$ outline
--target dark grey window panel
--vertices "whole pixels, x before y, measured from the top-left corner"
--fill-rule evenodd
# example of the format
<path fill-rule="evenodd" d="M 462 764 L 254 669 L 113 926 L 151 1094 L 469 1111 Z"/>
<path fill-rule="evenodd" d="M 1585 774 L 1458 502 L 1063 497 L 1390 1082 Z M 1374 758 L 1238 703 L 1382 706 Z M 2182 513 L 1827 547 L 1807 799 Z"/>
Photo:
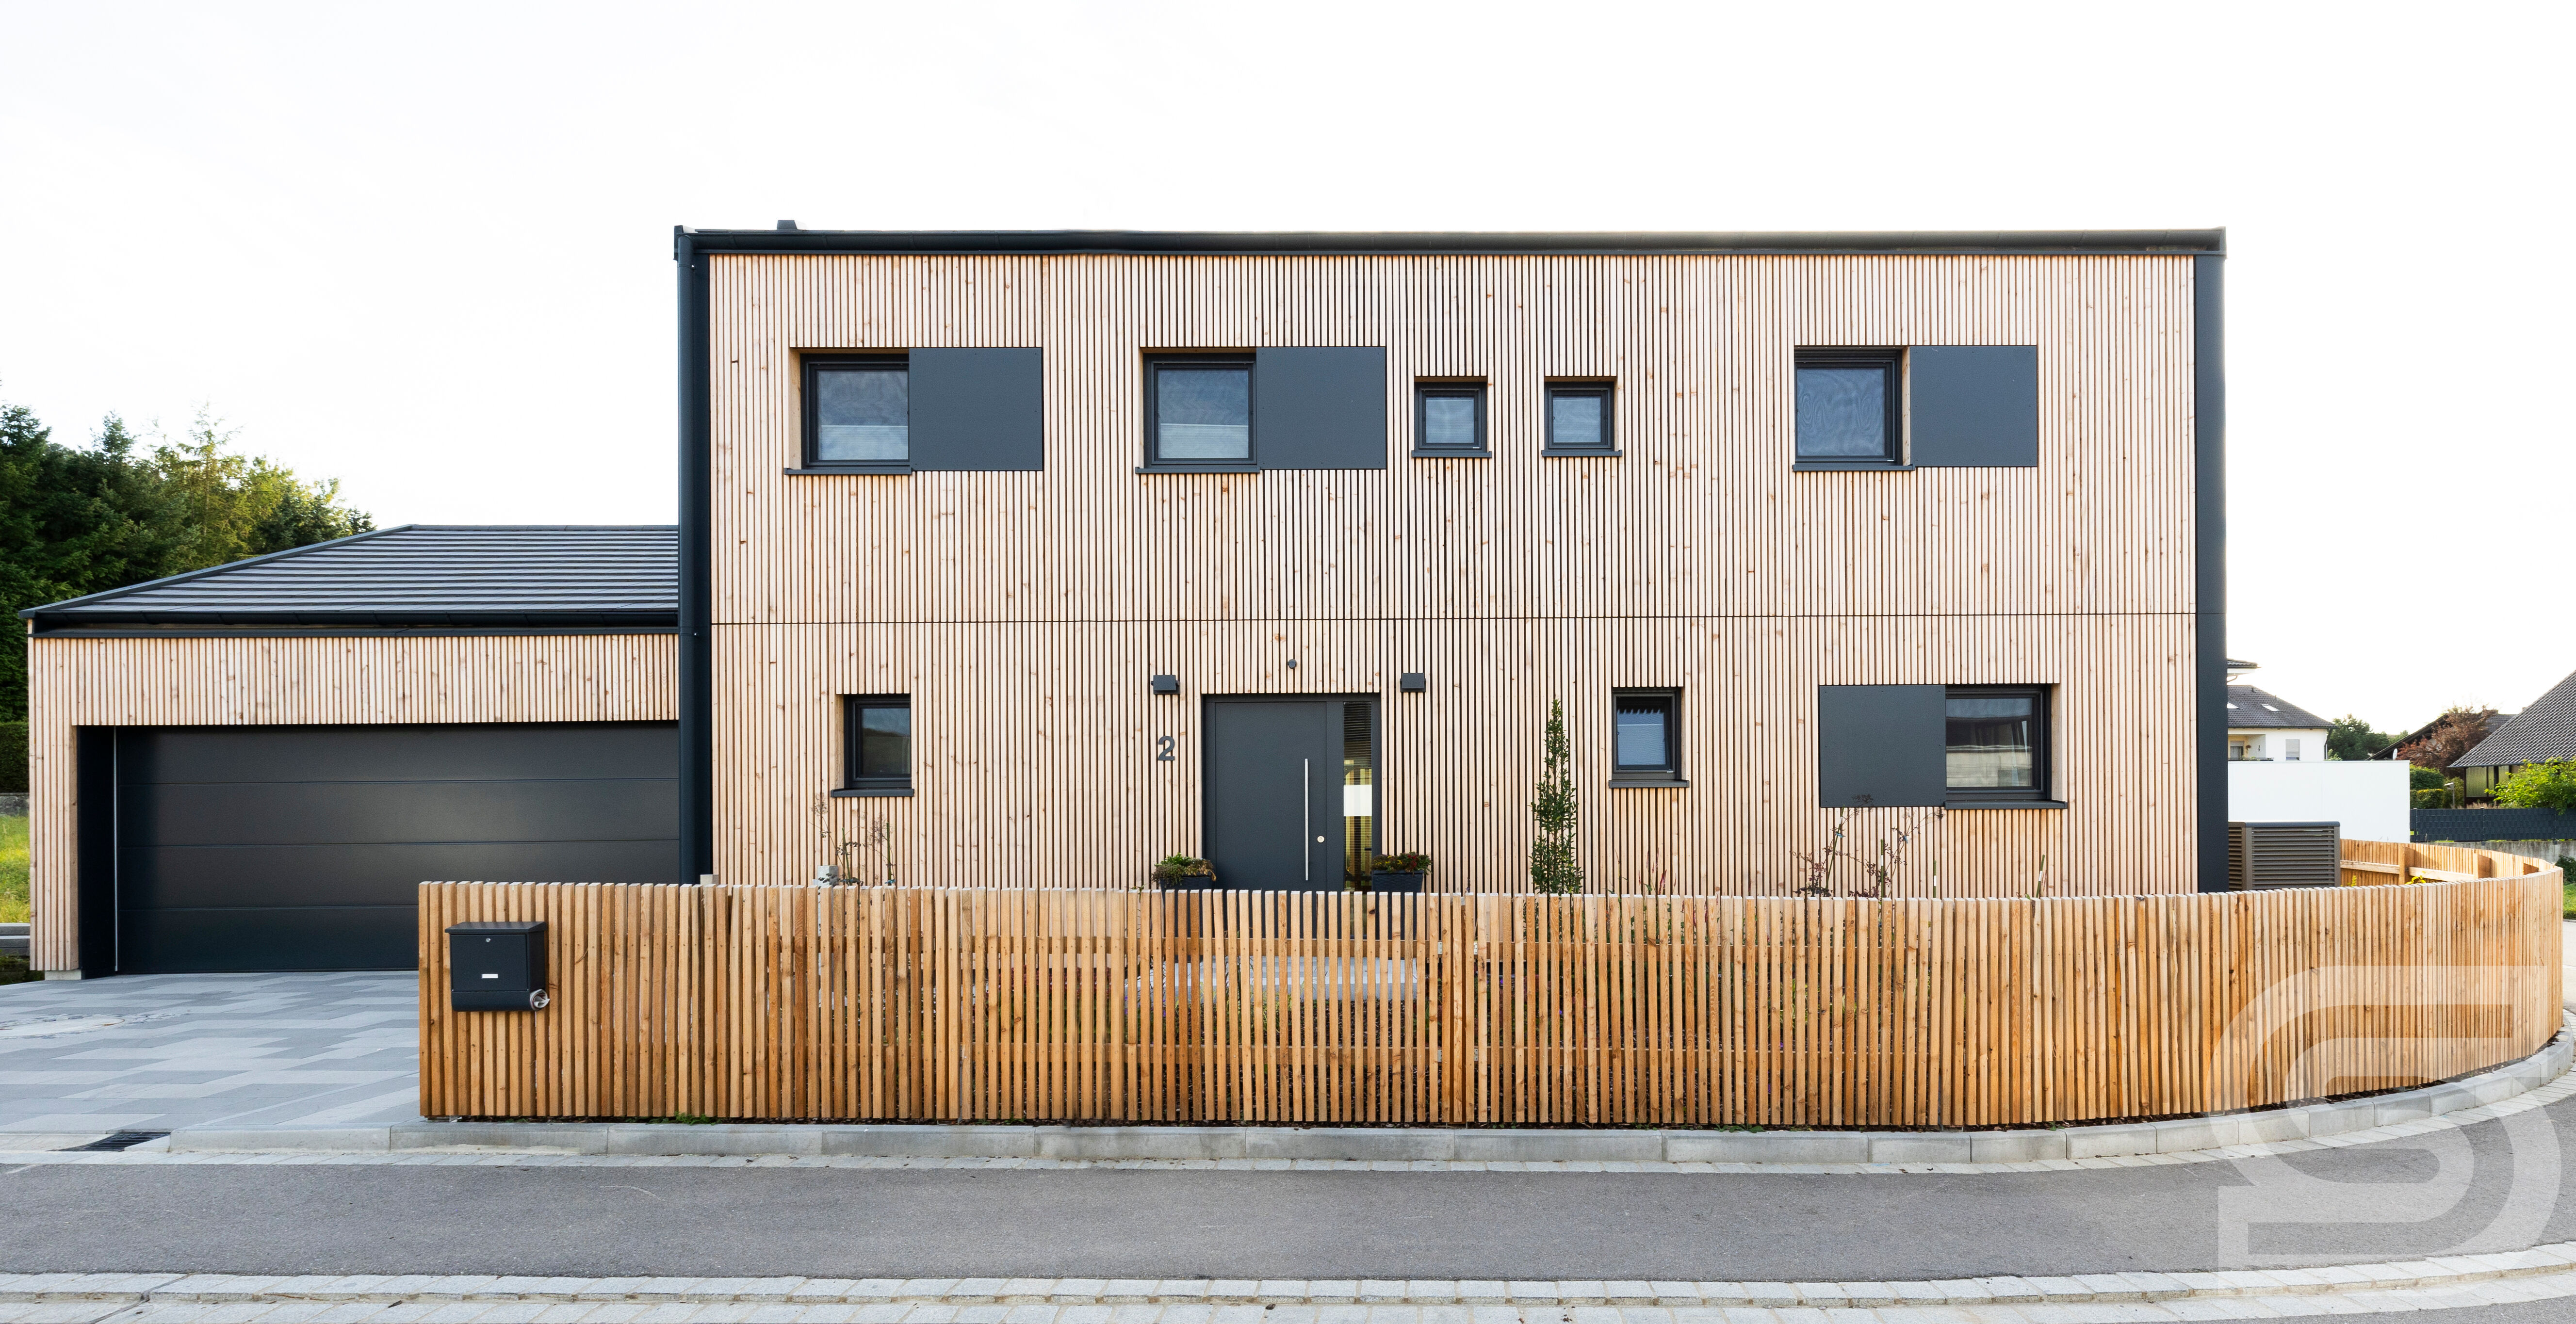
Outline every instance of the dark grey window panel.
<path fill-rule="evenodd" d="M 1038 471 L 1044 468 L 1042 350 L 1035 348 L 924 348 L 910 351 L 910 467 L 915 471 Z"/>
<path fill-rule="evenodd" d="M 1938 685 L 1819 686 L 1817 716 L 1819 799 L 1821 808 L 1942 806 L 1946 800 L 1946 687 Z"/>
<path fill-rule="evenodd" d="M 2037 467 L 2039 418 L 2037 349 L 2033 346 L 1917 346 L 1908 351 L 1912 462 L 1917 467 Z"/>
<path fill-rule="evenodd" d="M 1336 470 L 1384 469 L 1387 464 L 1387 396 L 1385 351 L 1382 347 L 1330 348 L 1264 348 L 1255 353 L 1253 446 L 1255 463 L 1263 470 Z"/>

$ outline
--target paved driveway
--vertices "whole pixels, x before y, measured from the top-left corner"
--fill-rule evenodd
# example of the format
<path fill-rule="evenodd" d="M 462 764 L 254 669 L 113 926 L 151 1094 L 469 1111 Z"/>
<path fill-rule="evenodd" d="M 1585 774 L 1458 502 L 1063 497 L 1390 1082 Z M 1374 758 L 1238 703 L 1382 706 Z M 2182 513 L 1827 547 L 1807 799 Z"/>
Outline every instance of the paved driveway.
<path fill-rule="evenodd" d="M 416 976 L 407 972 L 129 976 L 89 981 L 48 981 L 0 987 L 0 1132 L 90 1138 L 116 1130 L 163 1131 L 209 1127 L 345 1127 L 418 1120 Z"/>

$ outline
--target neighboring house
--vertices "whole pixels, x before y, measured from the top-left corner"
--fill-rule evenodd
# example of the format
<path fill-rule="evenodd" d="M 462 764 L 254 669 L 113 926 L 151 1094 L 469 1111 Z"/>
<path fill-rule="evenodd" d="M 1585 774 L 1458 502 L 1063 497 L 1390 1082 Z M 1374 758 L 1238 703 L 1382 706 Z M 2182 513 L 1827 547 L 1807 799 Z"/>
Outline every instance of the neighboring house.
<path fill-rule="evenodd" d="M 2232 683 L 2227 687 L 2229 810 L 2231 820 L 2251 822 L 2336 822 L 2343 837 L 2390 841 L 2408 840 L 2409 775 L 2404 765 L 2381 762 L 2331 760 L 2326 747 L 2331 722 L 2257 687 Z M 2230 661 L 2231 680 L 2257 668 L 2254 663 Z"/>
<path fill-rule="evenodd" d="M 2576 674 L 2571 674 L 2519 713 L 2501 719 L 2486 738 L 2450 765 L 2463 776 L 2469 799 L 2491 798 L 2498 782 L 2523 766 L 2553 759 L 2576 759 Z"/>
<path fill-rule="evenodd" d="M 49 971 L 204 968 L 223 963 L 391 965 L 403 879 L 623 877 L 574 844 L 601 831 L 669 879 L 798 884 L 822 868 L 910 883 L 1131 886 L 1167 851 L 1208 856 L 1225 887 L 1338 887 L 1380 851 L 1429 851 L 1434 889 L 1523 889 L 1548 708 L 1562 703 L 1580 804 L 1578 855 L 1595 890 L 1787 893 L 1840 823 L 1858 847 L 1913 824 L 1927 839 L 1900 885 L 1950 896 L 2161 892 L 2225 886 L 2226 710 L 2221 540 L 2218 232 L 1923 235 L 1338 235 L 682 231 L 680 507 L 675 607 L 609 567 L 595 580 L 542 544 L 464 549 L 380 604 L 346 557 L 427 546 L 428 530 L 332 544 L 235 568 L 190 582 L 274 587 L 263 603 L 190 619 L 173 602 L 112 624 L 67 603 L 32 614 L 39 789 L 36 963 Z M 667 837 L 518 805 L 509 790 L 397 785 L 520 781 L 626 824 L 672 775 Z M 274 866 L 170 891 L 181 851 L 220 847 L 228 832 L 273 853 Z M 363 901 L 334 901 L 350 850 L 425 840 L 451 855 L 390 855 Z M 201 767 L 296 789 L 237 789 L 182 814 L 153 812 Z M 199 903 L 222 922 L 163 942 L 129 917 Z M 560 590 L 505 617 L 474 609 L 526 582 Z M 530 732 L 525 749 L 473 759 L 503 729 Z M 636 615 L 598 610 L 627 586 Z"/>

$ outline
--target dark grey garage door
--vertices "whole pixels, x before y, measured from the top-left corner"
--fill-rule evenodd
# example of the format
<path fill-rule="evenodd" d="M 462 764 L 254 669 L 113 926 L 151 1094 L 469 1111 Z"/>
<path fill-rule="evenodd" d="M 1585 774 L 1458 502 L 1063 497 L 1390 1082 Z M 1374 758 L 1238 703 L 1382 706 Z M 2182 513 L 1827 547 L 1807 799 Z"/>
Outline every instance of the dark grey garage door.
<path fill-rule="evenodd" d="M 673 724 L 128 729 L 116 739 L 117 968 L 123 972 L 415 968 L 416 885 L 425 880 L 671 882 L 677 873 L 677 740 Z"/>

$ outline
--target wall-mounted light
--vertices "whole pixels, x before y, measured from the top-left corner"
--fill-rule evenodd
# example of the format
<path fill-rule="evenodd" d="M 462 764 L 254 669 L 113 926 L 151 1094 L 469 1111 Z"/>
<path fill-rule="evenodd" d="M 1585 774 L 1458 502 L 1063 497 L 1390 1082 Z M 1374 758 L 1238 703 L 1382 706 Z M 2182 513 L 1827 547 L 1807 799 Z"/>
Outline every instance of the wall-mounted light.
<path fill-rule="evenodd" d="M 1179 693 L 1180 686 L 1176 676 L 1167 674 L 1151 676 L 1151 692 L 1160 695 L 1175 695 Z"/>
<path fill-rule="evenodd" d="M 1425 674 L 1418 672 L 1407 672 L 1402 674 L 1400 683 L 1401 691 L 1411 693 L 1424 692 L 1426 688 Z"/>

